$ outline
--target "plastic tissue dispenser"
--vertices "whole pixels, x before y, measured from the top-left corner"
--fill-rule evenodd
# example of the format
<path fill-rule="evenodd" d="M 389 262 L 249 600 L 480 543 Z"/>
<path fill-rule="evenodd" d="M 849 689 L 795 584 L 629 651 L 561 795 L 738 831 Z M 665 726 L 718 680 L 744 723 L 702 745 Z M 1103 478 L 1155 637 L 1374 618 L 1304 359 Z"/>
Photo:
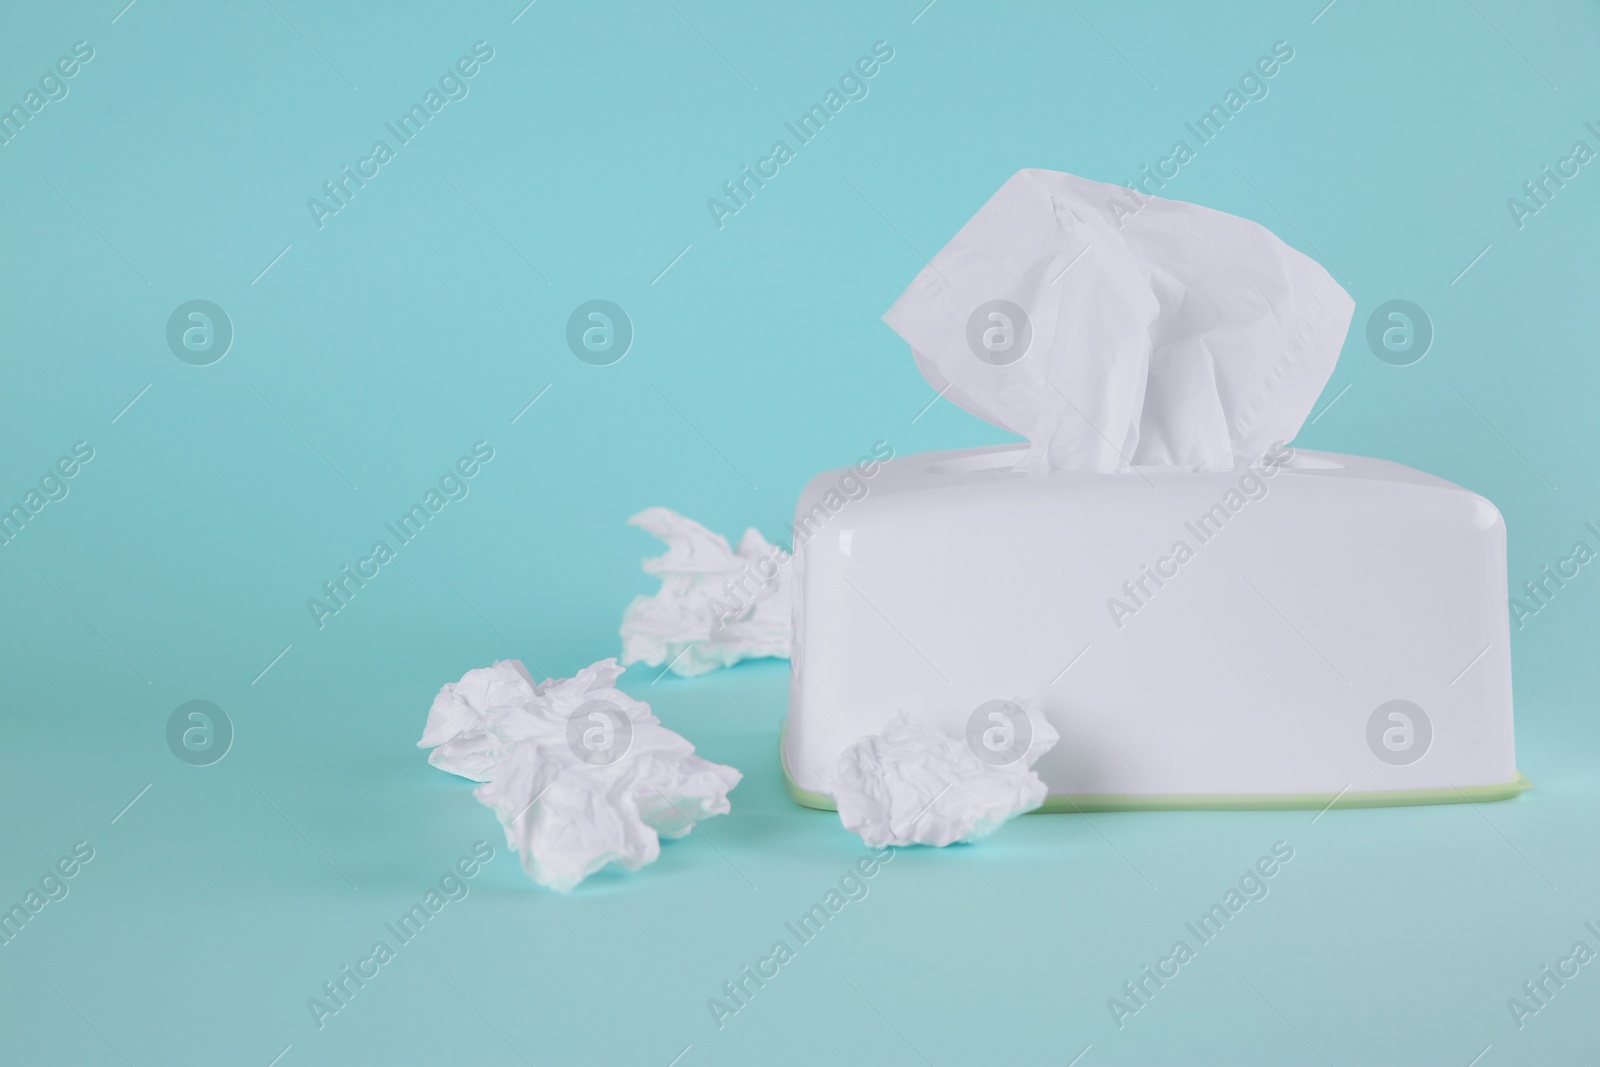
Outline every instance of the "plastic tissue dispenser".
<path fill-rule="evenodd" d="M 1044 810 L 1362 806 L 1504 799 L 1530 784 L 1515 770 L 1504 520 L 1489 500 L 1451 483 L 1388 461 L 1274 447 L 1218 470 L 1229 439 L 1242 441 L 1239 396 L 1259 427 L 1263 388 L 1276 390 L 1274 419 L 1293 437 L 1332 368 L 1349 322 L 1350 299 L 1313 263 L 1249 221 L 1051 172 L 1022 171 L 933 260 L 886 319 L 911 341 L 929 379 L 981 415 L 1004 409 L 1033 443 L 901 457 L 860 478 L 868 492 L 840 506 L 834 488 L 857 468 L 826 472 L 807 485 L 797 507 L 791 701 L 781 754 L 791 796 L 807 806 L 832 808 L 822 783 L 843 750 L 903 712 L 960 739 L 986 703 L 1028 690 L 1062 740 L 1034 767 L 1050 789 Z M 967 367 L 943 333 L 999 306 L 1030 318 L 1032 348 L 1010 363 L 974 349 Z M 1087 349 L 1066 312 L 1080 300 L 1075 285 L 1128 314 L 1109 324 L 1118 352 Z M 1119 463 L 1064 420 L 1066 407 L 1124 420 L 1092 426 Z M 1243 290 L 1259 294 L 1257 325 L 1222 304 Z M 1144 463 L 1139 438 L 1158 442 L 1166 463 Z"/>

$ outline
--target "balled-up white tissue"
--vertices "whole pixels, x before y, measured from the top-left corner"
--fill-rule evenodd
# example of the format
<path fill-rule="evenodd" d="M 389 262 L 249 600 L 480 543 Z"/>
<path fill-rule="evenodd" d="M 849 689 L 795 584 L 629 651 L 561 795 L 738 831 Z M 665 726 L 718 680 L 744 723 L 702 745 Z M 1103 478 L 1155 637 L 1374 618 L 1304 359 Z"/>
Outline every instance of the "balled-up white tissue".
<path fill-rule="evenodd" d="M 1045 801 L 1047 786 L 1030 767 L 1059 740 L 1059 734 L 1041 714 L 1028 710 L 1033 732 L 1026 754 L 1010 765 L 997 766 L 980 759 L 964 742 L 925 725 L 902 712 L 875 735 L 863 737 L 844 751 L 830 770 L 826 783 L 845 829 L 856 832 L 869 847 L 966 843 L 985 837 L 1013 817 L 1038 808 Z"/>
<path fill-rule="evenodd" d="M 518 686 L 528 678 L 520 661 L 503 661 L 444 687 L 432 707 L 421 745 L 438 744 L 430 763 L 485 783 L 474 791 L 477 798 L 496 812 L 527 873 L 536 883 L 564 893 L 612 862 L 631 872 L 659 858 L 659 837 L 684 837 L 700 820 L 731 810 L 727 795 L 743 777 L 736 769 L 703 760 L 685 738 L 661 725 L 646 703 L 631 698 L 613 685 L 624 669 L 613 658 L 585 668 L 574 677 Z M 619 758 L 600 763 L 582 750 L 586 731 L 601 728 L 625 748 Z M 625 723 L 582 715 L 597 702 L 626 719 Z M 523 695 L 521 700 L 507 699 L 513 689 Z M 453 745 L 446 758 L 438 752 Z"/>
<path fill-rule="evenodd" d="M 451 773 L 482 782 L 490 778 L 503 746 L 498 728 L 503 718 L 520 716 L 521 710 L 538 698 L 538 689 L 520 660 L 497 661 L 492 667 L 469 670 L 460 681 L 444 685 L 433 701 L 419 747 L 431 748 L 429 763 Z"/>
<path fill-rule="evenodd" d="M 1017 172 L 942 249 L 883 317 L 911 346 L 919 369 L 936 390 L 974 415 L 1030 439 L 1020 469 L 1113 472 L 1135 465 L 1165 465 L 1197 470 L 1225 470 L 1253 465 L 1268 448 L 1295 437 L 1334 368 L 1355 305 L 1323 267 L 1251 221 L 1200 206 L 1157 198 L 1060 172 L 1033 169 Z"/>
<path fill-rule="evenodd" d="M 689 678 L 754 657 L 789 657 L 792 631 L 791 610 L 792 579 L 788 553 L 766 541 L 756 529 L 747 529 L 735 552 L 724 537 L 663 507 L 644 510 L 627 521 L 668 543 L 668 553 L 642 562 L 645 572 L 661 577 L 661 589 L 653 596 L 637 596 L 625 609 L 621 629 L 624 665 L 641 662 L 653 667 L 666 663 L 675 674 Z"/>

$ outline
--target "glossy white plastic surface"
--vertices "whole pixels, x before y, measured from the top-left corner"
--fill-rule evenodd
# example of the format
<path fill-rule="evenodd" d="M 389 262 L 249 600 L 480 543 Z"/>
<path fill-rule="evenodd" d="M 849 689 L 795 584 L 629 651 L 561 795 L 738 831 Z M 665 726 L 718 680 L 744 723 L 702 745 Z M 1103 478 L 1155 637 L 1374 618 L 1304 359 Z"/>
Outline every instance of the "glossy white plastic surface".
<path fill-rule="evenodd" d="M 1174 798 L 1175 807 L 1204 797 L 1281 798 L 1485 787 L 1515 781 L 1503 519 L 1484 497 L 1429 475 L 1382 460 L 1298 451 L 1268 478 L 1259 471 L 1024 475 L 1006 470 L 1021 450 L 1001 447 L 896 458 L 864 480 L 860 499 L 824 501 L 847 471 L 827 472 L 810 482 L 797 508 L 795 635 L 784 764 L 798 790 L 821 794 L 824 772 L 846 746 L 905 710 L 959 738 L 980 703 L 1031 694 L 1063 738 L 1036 768 L 1056 796 Z"/>

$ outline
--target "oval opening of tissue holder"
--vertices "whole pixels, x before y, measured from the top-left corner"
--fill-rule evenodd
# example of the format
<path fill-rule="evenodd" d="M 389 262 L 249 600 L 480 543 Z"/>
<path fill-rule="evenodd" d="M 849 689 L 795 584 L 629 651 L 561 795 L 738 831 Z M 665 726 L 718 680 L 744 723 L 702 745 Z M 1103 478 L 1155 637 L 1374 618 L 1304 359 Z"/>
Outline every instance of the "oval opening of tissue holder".
<path fill-rule="evenodd" d="M 1504 522 L 1491 502 L 1456 485 L 1389 461 L 1276 448 L 1254 467 L 1213 473 L 1140 468 L 1112 474 L 1062 471 L 1035 478 L 1012 469 L 1023 449 L 1000 447 L 902 457 L 883 465 L 864 496 L 837 509 L 822 502 L 846 471 L 823 474 L 809 484 L 797 506 L 790 713 L 781 747 L 786 784 L 799 804 L 831 809 L 821 783 L 842 750 L 904 710 L 957 738 L 966 734 L 969 717 L 988 700 L 1029 698 L 1062 737 L 1035 768 L 1051 789 L 1044 810 L 1370 806 L 1504 799 L 1529 787 L 1514 758 Z"/>

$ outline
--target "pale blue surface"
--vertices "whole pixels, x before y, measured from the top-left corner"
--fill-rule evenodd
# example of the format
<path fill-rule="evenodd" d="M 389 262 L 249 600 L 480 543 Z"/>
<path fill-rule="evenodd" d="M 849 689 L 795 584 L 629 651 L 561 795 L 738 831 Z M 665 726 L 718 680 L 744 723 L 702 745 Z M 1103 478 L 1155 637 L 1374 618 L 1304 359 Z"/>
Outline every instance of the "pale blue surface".
<path fill-rule="evenodd" d="M 1513 586 L 1564 555 L 1600 509 L 1594 449 L 1600 163 L 1592 163 L 1519 231 L 1505 202 L 1600 120 L 1600 18 L 1590 4 L 1336 2 L 1206 5 L 1207 10 L 939 3 L 763 7 L 660 0 L 607 8 L 553 0 L 449 5 L 186 4 L 112 1 L 0 14 L 0 101 L 14 101 L 80 38 L 96 55 L 0 154 L 1 502 L 9 505 L 80 438 L 96 456 L 0 555 L 4 717 L 0 902 L 11 902 L 79 839 L 96 855 L 0 955 L 0 1062 L 21 1064 L 522 1063 L 678 1063 L 1067 1064 L 1222 1063 L 1459 1064 L 1592 1063 L 1600 1030 L 1600 964 L 1591 964 L 1519 1033 L 1505 1001 L 1600 921 L 1600 734 L 1594 715 L 1597 578 L 1585 572 L 1514 637 L 1520 765 L 1537 787 L 1506 805 L 1308 813 L 1169 813 L 1025 818 L 975 849 L 903 852 L 720 1033 L 704 1005 L 866 851 L 829 816 L 790 805 L 775 768 L 787 673 L 773 662 L 686 682 L 635 670 L 624 683 L 712 758 L 745 770 L 733 808 L 634 877 L 600 877 L 563 899 L 527 882 L 488 811 L 412 747 L 435 689 L 471 667 L 519 653 L 558 675 L 615 652 L 621 606 L 653 585 L 636 564 L 658 546 L 623 520 L 661 503 L 735 536 L 748 523 L 778 537 L 802 482 L 888 439 L 901 454 L 1005 439 L 942 401 L 928 387 L 879 317 L 931 253 L 1018 167 L 1130 180 L 1280 39 L 1296 56 L 1166 192 L 1259 220 L 1336 271 L 1359 304 L 1342 360 L 1300 445 L 1393 458 L 1482 491 L 1506 514 Z M 304 1003 L 480 837 L 498 852 L 471 888 L 319 1032 Z M 478 439 L 496 451 L 470 488 L 319 633 L 304 603 Z M 1278 839 L 1297 850 L 1270 888 L 1119 1032 L 1105 1004 Z M 704 203 L 880 39 L 896 50 L 869 88 L 719 232 Z M 479 39 L 496 50 L 469 88 L 319 232 L 304 204 Z M 220 703 L 238 728 L 232 752 L 206 769 L 175 760 L 163 736 L 169 713 L 191 698 Z M 638 332 L 622 363 L 593 368 L 565 348 L 567 314 L 593 297 L 622 304 Z M 1400 297 L 1427 308 L 1438 336 L 1420 364 L 1388 367 L 1363 340 L 1371 310 Z M 220 303 L 238 333 L 221 363 L 190 367 L 166 349 L 167 315 L 192 298 Z"/>

